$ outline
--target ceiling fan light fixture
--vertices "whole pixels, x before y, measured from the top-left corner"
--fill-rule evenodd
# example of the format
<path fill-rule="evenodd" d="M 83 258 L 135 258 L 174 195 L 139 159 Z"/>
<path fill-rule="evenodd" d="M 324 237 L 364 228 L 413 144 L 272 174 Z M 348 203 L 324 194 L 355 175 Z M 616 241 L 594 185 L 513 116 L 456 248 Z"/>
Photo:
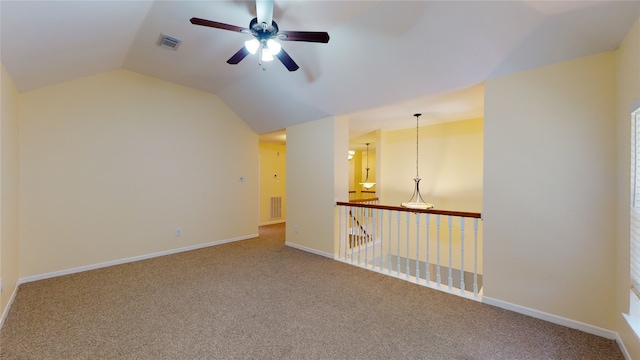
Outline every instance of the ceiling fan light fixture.
<path fill-rule="evenodd" d="M 263 48 L 261 52 L 261 60 L 264 61 L 273 61 L 274 59 L 274 58 L 271 52 L 267 49 Z"/>
<path fill-rule="evenodd" d="M 274 56 L 291 72 L 300 69 L 296 63 L 281 46 L 277 40 L 296 41 L 302 42 L 325 43 L 329 43 L 329 35 L 327 32 L 307 31 L 288 31 L 280 33 L 278 25 L 273 19 L 273 14 L 274 0 L 255 0 L 256 10 L 257 16 L 250 21 L 248 28 L 227 24 L 205 19 L 194 17 L 190 19 L 190 24 L 247 34 L 251 34 L 255 39 L 245 42 L 243 47 L 238 50 L 232 57 L 227 60 L 228 64 L 236 65 L 250 54 L 257 54 L 258 59 L 258 65 L 262 66 L 262 62 L 274 60 Z"/>
<path fill-rule="evenodd" d="M 260 46 L 260 42 L 256 39 L 255 38 L 245 42 L 245 46 L 248 51 L 252 54 L 256 54 L 257 51 Z"/>
<path fill-rule="evenodd" d="M 277 55 L 281 50 L 281 46 L 278 42 L 273 39 L 268 39 L 267 42 L 267 46 L 269 50 L 269 52 L 273 55 Z"/>

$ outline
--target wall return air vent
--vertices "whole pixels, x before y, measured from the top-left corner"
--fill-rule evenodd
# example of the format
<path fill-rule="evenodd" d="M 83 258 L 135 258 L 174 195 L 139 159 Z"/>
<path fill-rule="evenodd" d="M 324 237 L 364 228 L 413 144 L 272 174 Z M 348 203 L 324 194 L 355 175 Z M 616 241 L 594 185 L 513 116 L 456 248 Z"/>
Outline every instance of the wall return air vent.
<path fill-rule="evenodd" d="M 158 45 L 164 48 L 176 51 L 178 47 L 182 41 L 174 37 L 164 34 L 161 33 L 158 41 Z"/>

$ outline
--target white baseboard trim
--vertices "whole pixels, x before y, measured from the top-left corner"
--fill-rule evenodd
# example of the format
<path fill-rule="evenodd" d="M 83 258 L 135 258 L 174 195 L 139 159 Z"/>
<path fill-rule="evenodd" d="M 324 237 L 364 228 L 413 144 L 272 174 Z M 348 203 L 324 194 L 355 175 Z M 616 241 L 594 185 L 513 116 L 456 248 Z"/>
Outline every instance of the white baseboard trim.
<path fill-rule="evenodd" d="M 621 351 L 622 352 L 625 359 L 626 360 L 632 360 L 632 359 L 621 338 L 617 332 L 616 334 L 616 338 L 615 340 Z"/>
<path fill-rule="evenodd" d="M 158 252 L 127 258 L 79 267 L 58 271 L 37 275 L 25 277 L 18 280 L 18 285 L 25 283 L 61 276 L 87 271 L 101 268 L 123 264 L 152 258 L 174 254 L 208 247 L 259 237 L 258 233 L 249 235 L 216 241 L 179 248 Z"/>
<path fill-rule="evenodd" d="M 588 324 L 562 317 L 540 311 L 522 306 L 483 296 L 482 301 L 483 303 L 501 308 L 536 318 L 567 327 L 579 330 L 591 334 L 612 340 L 616 340 L 620 337 L 616 332 Z"/>
<path fill-rule="evenodd" d="M 15 287 L 9 300 L 0 318 L 0 330 L 3 326 L 5 320 L 8 315 L 9 312 L 17 293 L 19 285 L 19 282 Z"/>
<path fill-rule="evenodd" d="M 333 259 L 334 255 L 314 249 L 303 246 L 293 243 L 289 242 L 285 242 L 285 245 L 294 248 L 308 252 L 318 255 L 326 257 Z"/>

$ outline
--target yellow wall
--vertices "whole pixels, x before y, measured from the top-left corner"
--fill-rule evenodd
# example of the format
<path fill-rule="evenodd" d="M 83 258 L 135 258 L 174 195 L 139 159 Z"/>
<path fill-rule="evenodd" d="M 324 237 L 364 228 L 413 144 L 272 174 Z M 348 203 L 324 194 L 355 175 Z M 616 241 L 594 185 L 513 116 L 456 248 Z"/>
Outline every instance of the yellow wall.
<path fill-rule="evenodd" d="M 483 211 L 484 233 L 484 297 L 494 299 L 607 329 L 613 329 L 618 315 L 614 314 L 615 260 L 616 135 L 612 120 L 615 115 L 615 53 L 610 52 L 487 80 L 485 87 L 485 114 L 484 129 L 485 139 Z"/>
<path fill-rule="evenodd" d="M 367 168 L 367 150 L 356 150 L 354 156 L 351 160 L 348 160 L 349 172 L 349 191 L 354 191 L 354 193 L 349 196 L 353 199 L 366 198 L 375 196 L 375 194 L 366 193 L 362 194 L 361 191 L 376 191 L 377 184 L 368 190 L 359 184 L 365 181 L 367 174 L 366 168 Z M 376 159 L 375 144 L 370 144 L 369 163 L 369 176 L 367 181 L 376 183 Z"/>
<path fill-rule="evenodd" d="M 365 181 L 367 177 L 367 151 L 365 150 L 360 151 L 361 165 L 360 177 L 356 181 L 356 186 L 357 190 L 361 191 L 365 190 L 370 191 L 375 191 L 377 184 L 370 189 L 364 189 L 360 183 Z M 376 183 L 376 159 L 375 144 L 370 144 L 369 149 L 369 160 L 368 158 L 369 165 L 368 182 L 372 182 Z M 360 197 L 364 198 L 368 197 L 372 197 L 374 196 L 366 193 Z"/>
<path fill-rule="evenodd" d="M 0 230 L 0 279 L 2 279 L 2 292 L 0 296 L 0 317 L 4 312 L 10 299 L 16 288 L 19 276 L 19 225 L 18 221 L 19 203 L 18 193 L 19 189 L 19 183 L 18 158 L 19 154 L 18 143 L 18 123 L 19 95 L 10 76 L 2 64 L 0 79 L 1 83 L 0 92 L 1 114 L 0 133 L 0 154 L 1 158 L 0 173 L 0 213 L 1 217 Z"/>
<path fill-rule="evenodd" d="M 635 335 L 631 331 L 626 322 L 620 314 L 629 310 L 629 230 L 630 185 L 630 175 L 629 171 L 631 144 L 631 124 L 629 111 L 632 103 L 640 99 L 640 17 L 617 51 L 617 87 L 616 91 L 617 101 L 616 105 L 617 117 L 617 177 L 618 181 L 617 192 L 617 249 L 616 262 L 617 266 L 616 279 L 616 290 L 617 304 L 614 316 L 617 321 L 615 329 L 620 336 L 633 359 L 640 359 L 640 343 Z"/>
<path fill-rule="evenodd" d="M 419 139 L 419 159 L 420 189 L 424 201 L 433 203 L 437 209 L 458 211 L 481 212 L 482 208 L 483 160 L 483 119 L 471 119 L 460 121 L 423 126 L 418 129 Z M 384 205 L 399 206 L 410 199 L 413 193 L 416 170 L 416 128 L 408 129 L 382 132 L 376 150 L 381 162 L 379 173 L 383 179 L 377 184 L 380 203 Z M 467 226 L 465 269 L 473 269 L 474 253 L 472 249 L 472 221 Z M 447 218 L 443 217 L 441 232 L 442 245 L 441 250 L 442 260 L 448 253 L 448 237 Z M 430 263 L 436 263 L 436 228 L 434 219 L 430 231 L 431 244 Z M 460 220 L 456 218 L 453 224 L 453 244 L 460 244 Z M 459 253 L 456 252 L 452 267 L 460 269 Z M 478 252 L 478 272 L 482 274 L 482 252 Z M 397 248 L 401 255 L 408 251 L 402 241 Z M 415 236 L 413 221 L 409 227 L 409 239 Z M 482 249 L 482 230 L 478 234 L 478 249 Z M 406 232 L 403 218 L 400 238 L 404 238 Z M 415 249 L 410 247 L 408 258 L 415 258 Z M 423 220 L 420 232 L 425 235 L 426 228 Z M 425 261 L 426 255 L 420 251 L 420 260 Z M 392 247 L 392 254 L 396 253 L 396 247 Z M 420 247 L 425 250 L 425 243 L 421 243 Z"/>
<path fill-rule="evenodd" d="M 483 170 L 483 119 L 478 119 L 467 120 L 426 126 L 422 126 L 418 129 L 419 139 L 419 169 L 421 194 L 425 202 L 434 204 L 437 209 L 458 211 L 481 212 L 482 206 Z M 382 179 L 377 185 L 381 204 L 399 206 L 403 202 L 409 201 L 413 193 L 416 173 L 416 130 L 414 128 L 395 131 L 386 131 L 376 152 L 380 154 L 380 168 L 378 172 Z"/>
<path fill-rule="evenodd" d="M 362 157 L 362 152 L 356 150 L 352 159 L 348 160 L 349 168 L 349 190 L 356 192 L 350 196 L 354 198 L 359 198 L 362 187 L 358 184 L 361 182 L 363 174 Z"/>
<path fill-rule="evenodd" d="M 287 243 L 296 246 L 320 253 L 326 256 L 334 256 L 334 232 L 335 200 L 348 201 L 348 163 L 346 157 L 348 150 L 348 122 L 342 118 L 327 118 L 298 125 L 287 128 L 287 192 L 288 210 L 286 230 Z M 293 230 L 297 225 L 299 232 Z"/>
<path fill-rule="evenodd" d="M 20 105 L 20 277 L 26 277 L 201 244 L 257 235 L 258 203 L 258 136 L 215 95 L 126 71 L 113 71 L 21 94 Z M 176 236 L 177 227 L 182 228 L 182 236 Z"/>
<path fill-rule="evenodd" d="M 282 222 L 286 221 L 286 145 L 282 145 L 262 142 L 259 144 L 260 158 L 260 224 L 263 225 Z M 281 213 L 282 217 L 279 219 L 270 219 L 270 198 L 278 196 L 282 196 L 282 209 Z"/>

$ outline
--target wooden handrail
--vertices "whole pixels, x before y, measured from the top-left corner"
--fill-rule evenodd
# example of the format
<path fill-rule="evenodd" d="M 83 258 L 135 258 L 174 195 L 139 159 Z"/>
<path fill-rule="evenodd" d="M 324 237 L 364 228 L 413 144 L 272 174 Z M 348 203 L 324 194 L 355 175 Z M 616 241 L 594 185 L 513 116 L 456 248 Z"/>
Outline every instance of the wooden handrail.
<path fill-rule="evenodd" d="M 432 209 L 418 209 L 408 208 L 396 206 L 378 205 L 364 204 L 357 202 L 354 201 L 350 202 L 336 202 L 336 205 L 370 208 L 377 209 L 398 211 L 405 212 L 422 213 L 426 213 L 449 216 L 454 216 L 476 218 L 482 218 L 481 213 L 452 211 Z"/>
<path fill-rule="evenodd" d="M 355 199 L 349 200 L 349 203 L 360 203 L 372 201 L 376 201 L 379 199 L 376 197 L 372 197 L 374 198 L 367 198 Z"/>

